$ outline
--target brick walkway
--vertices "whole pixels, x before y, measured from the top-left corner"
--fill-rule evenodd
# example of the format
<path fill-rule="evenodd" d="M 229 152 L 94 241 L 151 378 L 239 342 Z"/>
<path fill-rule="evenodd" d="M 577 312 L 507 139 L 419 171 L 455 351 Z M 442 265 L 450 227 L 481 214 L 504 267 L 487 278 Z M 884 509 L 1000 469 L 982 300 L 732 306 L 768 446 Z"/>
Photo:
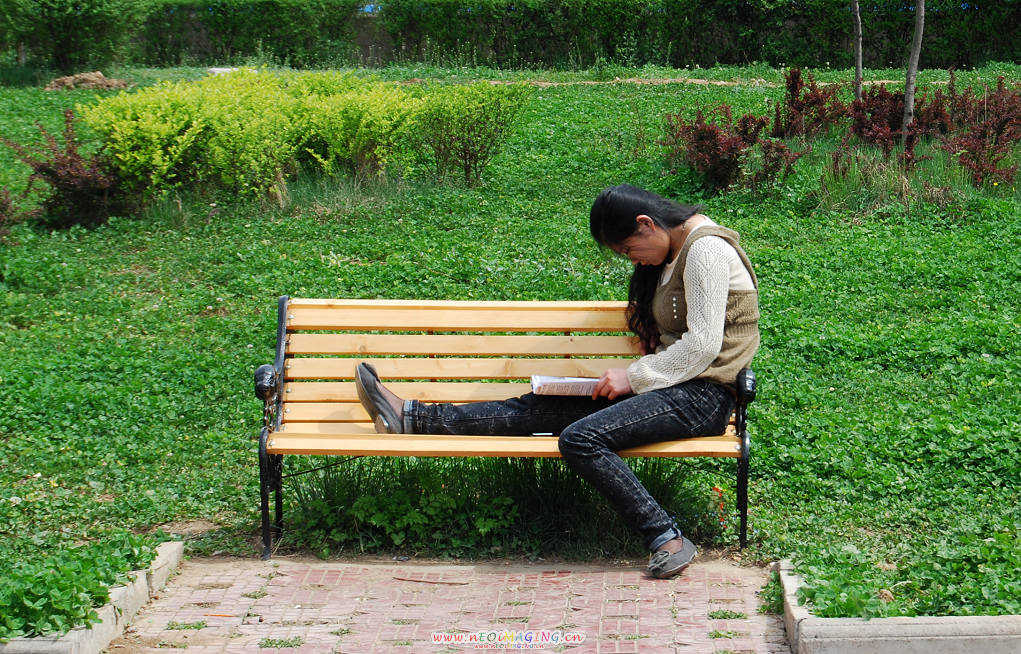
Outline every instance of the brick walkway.
<path fill-rule="evenodd" d="M 109 646 L 110 654 L 158 652 L 187 647 L 189 654 L 212 652 L 280 652 L 366 654 L 373 652 L 453 653 L 477 650 L 474 644 L 433 644 L 433 633 L 464 634 L 487 632 L 538 637 L 542 631 L 581 634 L 584 641 L 528 648 L 534 651 L 585 653 L 641 652 L 790 654 L 779 616 L 758 614 L 758 591 L 766 580 L 765 571 L 720 560 L 697 561 L 682 576 L 669 580 L 648 579 L 637 566 L 528 563 L 467 565 L 382 562 L 337 563 L 306 559 L 278 558 L 269 562 L 235 559 L 189 559 L 161 595 L 138 615 L 126 634 Z M 708 614 L 723 611 L 731 612 L 730 619 L 712 619 Z"/>

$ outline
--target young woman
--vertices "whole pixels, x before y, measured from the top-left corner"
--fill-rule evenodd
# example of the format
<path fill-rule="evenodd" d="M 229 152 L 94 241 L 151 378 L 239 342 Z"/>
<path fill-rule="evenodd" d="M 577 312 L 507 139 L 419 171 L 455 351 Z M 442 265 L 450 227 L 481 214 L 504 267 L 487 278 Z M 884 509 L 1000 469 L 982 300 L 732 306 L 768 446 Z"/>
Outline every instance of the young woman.
<path fill-rule="evenodd" d="M 616 451 L 661 440 L 723 433 L 733 410 L 737 373 L 749 365 L 759 344 L 757 282 L 749 260 L 738 244 L 738 234 L 718 225 L 692 207 L 684 206 L 642 189 L 626 184 L 605 189 L 594 201 L 590 214 L 590 231 L 596 242 L 630 259 L 635 266 L 629 289 L 628 323 L 639 340 L 642 356 L 626 368 L 610 368 L 602 375 L 591 398 L 526 395 L 502 401 L 461 404 L 429 404 L 399 398 L 383 386 L 373 368 L 364 362 L 357 367 L 356 383 L 361 401 L 380 432 L 408 433 L 516 435 L 549 432 L 559 435 L 560 454 L 569 466 L 603 494 L 627 524 L 641 535 L 652 554 L 648 574 L 663 579 L 680 573 L 696 555 L 695 546 L 681 534 L 674 521 L 649 494 Z"/>

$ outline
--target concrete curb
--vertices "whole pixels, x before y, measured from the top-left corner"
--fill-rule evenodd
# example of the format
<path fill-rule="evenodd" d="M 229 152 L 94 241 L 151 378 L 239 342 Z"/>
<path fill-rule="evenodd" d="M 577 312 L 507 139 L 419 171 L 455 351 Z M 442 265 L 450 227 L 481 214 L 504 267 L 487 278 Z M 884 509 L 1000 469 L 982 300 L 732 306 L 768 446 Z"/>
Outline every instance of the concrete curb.
<path fill-rule="evenodd" d="M 0 654 L 98 654 L 122 633 L 140 609 L 146 605 L 154 594 L 163 588 L 172 571 L 179 566 L 183 555 L 183 542 L 165 542 L 159 546 L 156 558 L 147 570 L 134 572 L 132 582 L 124 586 L 117 586 L 110 589 L 110 602 L 97 610 L 100 621 L 88 628 L 74 629 L 62 636 L 55 635 L 30 638 L 15 638 L 0 646 Z"/>
<path fill-rule="evenodd" d="M 999 616 L 893 617 L 867 620 L 859 618 L 820 618 L 812 616 L 808 610 L 798 605 L 797 590 L 801 585 L 801 579 L 794 574 L 791 560 L 784 560 L 773 566 L 779 574 L 784 594 L 784 623 L 793 654 L 886 654 L 890 652 L 901 654 L 972 654 L 979 652 L 986 654 L 1015 654 L 1021 651 L 1021 615 Z"/>

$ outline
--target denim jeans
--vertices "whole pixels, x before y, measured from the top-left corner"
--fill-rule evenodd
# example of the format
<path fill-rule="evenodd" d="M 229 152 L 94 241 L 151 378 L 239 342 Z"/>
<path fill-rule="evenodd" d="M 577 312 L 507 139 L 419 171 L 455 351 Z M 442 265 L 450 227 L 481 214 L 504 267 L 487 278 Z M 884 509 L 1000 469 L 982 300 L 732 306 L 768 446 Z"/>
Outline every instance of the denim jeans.
<path fill-rule="evenodd" d="M 617 451 L 655 442 L 685 437 L 715 435 L 724 432 L 734 407 L 734 398 L 726 388 L 703 380 L 692 380 L 671 387 L 628 396 L 612 401 L 602 398 L 526 395 L 501 401 L 490 401 L 465 404 L 428 404 L 409 399 L 404 405 L 404 432 L 410 433 L 497 435 L 524 435 L 542 433 L 558 434 L 560 454 L 569 467 L 590 483 L 606 498 L 628 526 L 639 533 L 650 551 L 655 551 L 668 541 L 682 535 L 675 522 L 649 494 L 626 463 L 617 455 Z"/>

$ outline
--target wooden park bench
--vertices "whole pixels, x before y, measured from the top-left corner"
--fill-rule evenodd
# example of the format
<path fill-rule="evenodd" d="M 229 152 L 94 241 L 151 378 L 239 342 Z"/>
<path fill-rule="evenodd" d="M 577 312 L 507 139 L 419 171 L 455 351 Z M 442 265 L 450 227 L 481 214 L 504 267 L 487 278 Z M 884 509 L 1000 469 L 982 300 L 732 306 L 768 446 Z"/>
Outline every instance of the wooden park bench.
<path fill-rule="evenodd" d="M 637 356 L 635 342 L 627 333 L 624 302 L 598 301 L 537 302 L 303 299 L 279 297 L 276 360 L 256 370 L 256 393 L 264 402 L 264 422 L 259 445 L 263 559 L 270 558 L 273 535 L 281 532 L 283 474 L 284 455 L 459 457 L 560 457 L 556 437 L 377 434 L 358 400 L 353 378 L 358 362 L 370 361 L 389 388 L 401 397 L 433 402 L 461 402 L 502 399 L 528 392 L 530 375 L 598 376 L 609 367 L 624 367 Z M 750 370 L 742 371 L 737 409 L 724 435 L 669 440 L 621 451 L 623 457 L 728 457 L 737 459 L 737 503 L 740 514 L 740 545 L 746 545 L 749 436 L 746 427 L 746 405 L 755 398 L 755 377 Z M 275 493 L 275 519 L 270 523 L 270 492 Z"/>

